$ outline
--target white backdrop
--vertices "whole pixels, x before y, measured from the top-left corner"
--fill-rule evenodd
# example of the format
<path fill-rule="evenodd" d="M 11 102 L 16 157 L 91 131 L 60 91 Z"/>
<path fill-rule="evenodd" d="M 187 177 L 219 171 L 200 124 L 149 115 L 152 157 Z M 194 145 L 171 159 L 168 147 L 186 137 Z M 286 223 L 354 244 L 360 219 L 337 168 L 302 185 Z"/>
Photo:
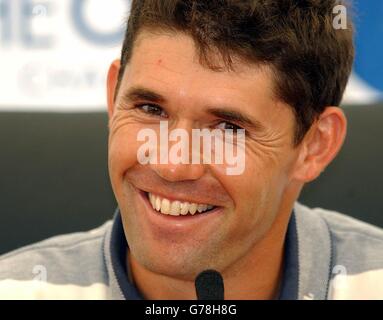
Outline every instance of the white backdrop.
<path fill-rule="evenodd" d="M 0 110 L 74 111 L 103 110 L 106 102 L 105 83 L 109 63 L 119 56 L 126 20 L 129 12 L 130 0 L 0 0 Z M 351 80 L 345 96 L 345 103 L 370 103 L 378 99 L 379 93 L 354 74 Z"/>

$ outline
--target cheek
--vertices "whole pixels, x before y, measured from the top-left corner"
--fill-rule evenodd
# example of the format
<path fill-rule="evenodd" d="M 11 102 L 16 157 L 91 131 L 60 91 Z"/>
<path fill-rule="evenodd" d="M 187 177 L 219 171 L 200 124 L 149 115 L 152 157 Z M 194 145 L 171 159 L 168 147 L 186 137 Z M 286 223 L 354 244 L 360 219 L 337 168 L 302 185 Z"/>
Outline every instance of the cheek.
<path fill-rule="evenodd" d="M 251 206 L 255 202 L 259 205 L 261 204 L 266 196 L 277 182 L 279 178 L 283 175 L 284 168 L 282 162 L 282 157 L 275 153 L 247 148 L 246 151 L 246 157 L 244 171 L 243 173 L 237 176 L 223 176 L 223 179 L 235 203 L 236 207 Z"/>
<path fill-rule="evenodd" d="M 282 199 L 284 190 L 288 182 L 288 170 L 289 154 L 283 150 L 276 150 L 273 152 L 269 150 L 269 152 L 255 153 L 249 154 L 246 161 L 245 178 L 243 179 L 242 196 L 247 199 L 249 206 L 253 211 L 257 211 L 259 216 L 267 214 L 277 209 Z M 240 194 L 236 195 L 240 198 Z"/>
<path fill-rule="evenodd" d="M 253 230 L 256 229 L 263 230 L 267 228 L 274 219 L 283 195 L 283 191 L 288 182 L 287 175 L 287 169 L 285 161 L 289 156 L 282 156 L 278 153 L 254 152 L 250 149 L 246 154 L 246 163 L 244 173 L 238 176 L 228 176 L 223 174 L 223 170 L 220 170 L 220 180 L 226 190 L 230 195 L 234 203 L 233 214 L 233 224 L 236 230 L 244 232 L 249 229 Z"/>
<path fill-rule="evenodd" d="M 137 141 L 137 135 L 141 127 L 136 125 L 130 124 L 120 128 L 114 132 L 112 130 L 109 139 L 109 150 L 108 155 L 109 171 L 113 185 L 114 184 L 121 182 L 126 171 L 137 163 L 137 151 L 141 144 L 142 143 Z"/>

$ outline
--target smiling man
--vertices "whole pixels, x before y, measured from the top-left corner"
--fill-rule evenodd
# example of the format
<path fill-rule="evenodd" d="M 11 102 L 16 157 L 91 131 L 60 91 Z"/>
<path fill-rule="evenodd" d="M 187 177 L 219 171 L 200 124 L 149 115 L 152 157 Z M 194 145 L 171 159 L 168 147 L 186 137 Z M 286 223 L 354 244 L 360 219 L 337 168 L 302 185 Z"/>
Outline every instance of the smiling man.
<path fill-rule="evenodd" d="M 346 137 L 347 121 L 339 105 L 353 65 L 353 29 L 349 20 L 346 29 L 334 28 L 333 8 L 340 3 L 334 0 L 319 1 L 239 0 L 141 0 L 133 1 L 121 58 L 111 64 L 107 82 L 109 125 L 109 172 L 118 207 L 113 220 L 90 232 L 57 237 L 3 256 L 0 261 L 0 298 L 196 299 L 195 279 L 203 270 L 214 269 L 221 273 L 225 286 L 225 299 L 328 299 L 383 298 L 383 231 L 340 214 L 320 209 L 312 210 L 296 202 L 304 185 L 317 178 L 336 156 Z M 204 154 L 195 162 L 190 154 L 203 153 L 205 142 L 192 139 L 198 129 L 202 139 L 210 132 L 216 132 L 209 150 L 215 155 L 207 162 Z M 234 163 L 219 153 L 230 148 L 238 156 L 236 165 L 244 165 L 234 174 L 227 174 Z M 44 277 L 33 275 L 35 265 L 42 266 Z M 139 152 L 151 136 L 162 138 L 152 140 L 144 152 Z M 180 159 L 177 151 L 193 151 Z M 170 134 L 163 134 L 164 125 Z M 176 143 L 179 148 L 171 152 Z"/>

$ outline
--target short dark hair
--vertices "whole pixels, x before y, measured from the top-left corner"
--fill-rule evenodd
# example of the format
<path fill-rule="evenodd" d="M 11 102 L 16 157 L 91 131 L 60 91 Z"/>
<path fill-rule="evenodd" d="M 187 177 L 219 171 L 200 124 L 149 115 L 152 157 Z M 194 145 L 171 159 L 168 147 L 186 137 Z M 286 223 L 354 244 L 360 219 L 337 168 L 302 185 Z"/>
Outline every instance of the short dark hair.
<path fill-rule="evenodd" d="M 347 5 L 339 0 L 133 0 L 122 50 L 119 83 L 122 79 L 126 64 L 130 61 L 135 41 L 140 31 L 148 28 L 152 30 L 182 32 L 192 37 L 200 54 L 200 63 L 214 70 L 231 69 L 233 65 L 233 57 L 238 57 L 250 63 L 270 66 L 273 71 L 276 97 L 293 108 L 296 116 L 295 145 L 299 144 L 315 120 L 324 110 L 326 106 L 339 106 L 352 68 L 354 58 L 353 27 L 350 17 L 347 16 L 347 29 L 336 29 L 333 25 L 334 17 L 333 8 L 339 4 Z M 222 62 L 217 64 L 216 56 L 217 51 Z"/>

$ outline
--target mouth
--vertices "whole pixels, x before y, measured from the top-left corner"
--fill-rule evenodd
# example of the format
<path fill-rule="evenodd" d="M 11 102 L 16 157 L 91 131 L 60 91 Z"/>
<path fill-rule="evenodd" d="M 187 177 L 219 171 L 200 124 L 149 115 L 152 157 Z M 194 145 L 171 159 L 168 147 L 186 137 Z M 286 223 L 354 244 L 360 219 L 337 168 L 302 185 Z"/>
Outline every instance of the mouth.
<path fill-rule="evenodd" d="M 155 219 L 152 220 L 165 221 L 179 223 L 186 222 L 184 223 L 201 221 L 209 216 L 213 216 L 217 213 L 223 213 L 223 207 L 207 203 L 203 203 L 195 202 L 185 197 L 179 199 L 173 195 L 167 196 L 163 194 L 159 195 L 157 193 L 136 189 L 144 203 L 147 211 L 152 213 L 148 216 Z M 158 220 L 154 218 L 158 216 Z"/>
<path fill-rule="evenodd" d="M 138 217 L 142 222 L 150 228 L 150 232 L 159 239 L 166 239 L 171 238 L 176 239 L 181 238 L 188 234 L 199 234 L 200 236 L 204 233 L 210 234 L 216 228 L 224 221 L 223 217 L 224 211 L 224 207 L 206 203 L 193 202 L 198 199 L 191 199 L 186 196 L 181 198 L 174 195 L 168 196 L 162 193 L 161 195 L 156 193 L 142 190 L 135 188 L 142 202 L 143 206 Z"/>
<path fill-rule="evenodd" d="M 167 198 L 160 196 L 150 192 L 146 192 L 145 195 L 149 201 L 152 207 L 155 211 L 164 215 L 177 216 L 193 216 L 197 214 L 206 214 L 212 211 L 218 207 L 210 204 L 197 203 L 180 200 L 171 200 Z"/>

